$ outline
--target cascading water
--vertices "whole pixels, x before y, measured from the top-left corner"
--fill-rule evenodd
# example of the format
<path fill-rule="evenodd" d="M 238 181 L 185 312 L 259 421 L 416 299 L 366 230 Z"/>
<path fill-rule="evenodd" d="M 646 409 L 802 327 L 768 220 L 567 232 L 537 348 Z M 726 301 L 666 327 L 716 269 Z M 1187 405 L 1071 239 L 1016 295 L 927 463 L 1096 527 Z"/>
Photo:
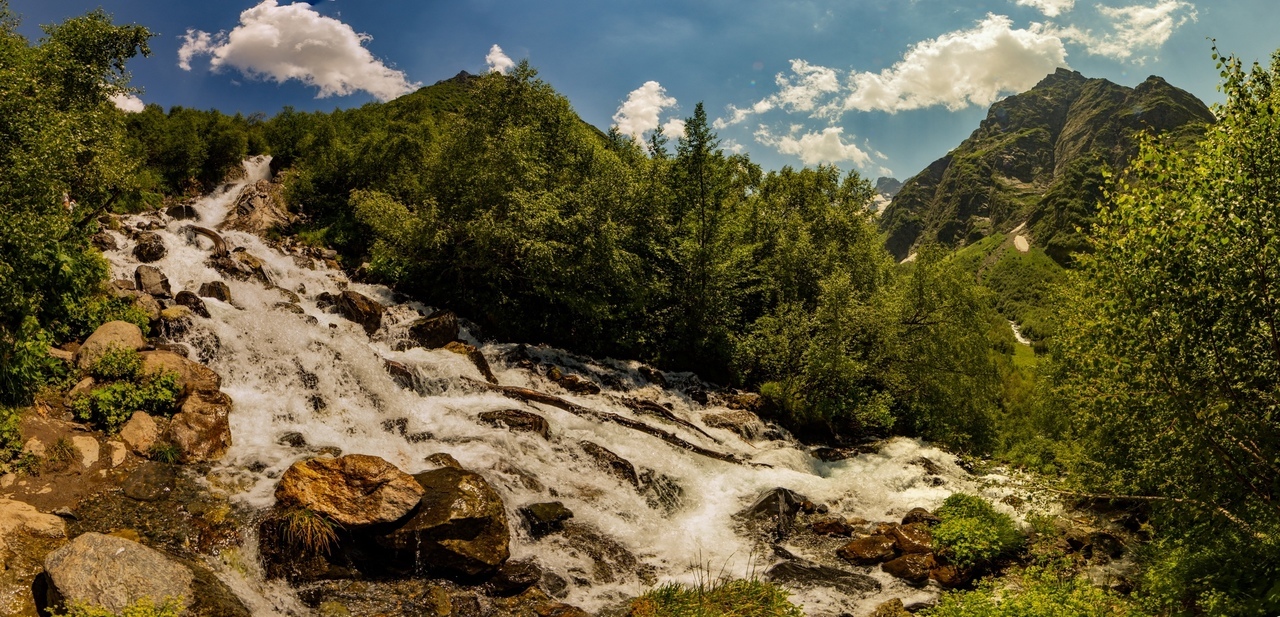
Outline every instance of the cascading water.
<path fill-rule="evenodd" d="M 934 508 L 953 491 L 995 491 L 963 471 L 951 455 L 916 441 L 895 438 L 875 452 L 826 463 L 783 435 L 750 443 L 731 431 L 704 425 L 703 414 L 727 409 L 703 407 L 681 389 L 658 387 L 642 376 L 637 363 L 589 361 L 546 347 L 529 349 L 532 359 L 594 377 L 604 390 L 594 395 L 567 394 L 547 379 L 506 360 L 514 345 L 480 341 L 463 334 L 485 354 L 500 384 L 549 392 L 590 409 L 608 412 L 658 427 L 702 448 L 735 456 L 748 464 L 712 460 L 615 423 L 603 423 L 546 405 L 521 403 L 475 385 L 484 378 L 466 357 L 444 350 L 394 350 L 409 321 L 431 311 L 423 305 L 401 302 L 385 287 L 355 283 L 319 260 L 284 251 L 249 233 L 224 231 L 226 243 L 260 258 L 273 286 L 226 278 L 207 264 L 210 241 L 183 231 L 190 222 L 164 219 L 159 233 L 170 250 L 156 265 L 169 277 L 174 292 L 198 289 L 202 283 L 222 280 L 231 288 L 231 304 L 205 298 L 211 318 L 197 319 L 184 339 L 199 357 L 223 376 L 223 390 L 235 400 L 230 420 L 234 444 L 218 470 L 219 481 L 250 507 L 270 507 L 277 478 L 292 462 L 323 447 L 379 456 L 412 473 L 436 467 L 424 459 L 442 451 L 486 478 L 503 498 L 512 526 L 512 558 L 530 558 L 568 583 L 565 601 L 593 612 L 669 580 L 692 582 L 721 573 L 739 576 L 761 571 L 779 559 L 775 552 L 765 553 L 733 517 L 770 488 L 786 487 L 830 507 L 832 514 L 875 520 L 897 520 L 912 507 Z M 796 588 L 794 598 L 811 614 L 866 613 L 883 600 L 925 601 L 937 595 L 937 588 L 914 589 L 872 567 L 853 567 L 804 546 L 787 545 L 787 552 L 877 578 L 881 591 L 854 598 L 822 588 Z M 606 572 L 593 564 L 590 548 L 556 534 L 535 540 L 519 524 L 520 505 L 559 500 L 575 514 L 573 520 L 625 556 Z M 317 307 L 316 296 L 352 288 L 387 305 L 382 327 L 370 337 L 360 325 Z M 246 177 L 195 203 L 200 226 L 213 227 L 223 220 L 242 188 L 269 175 L 269 158 L 246 161 Z M 254 604 L 255 614 L 305 612 L 282 584 L 243 574 L 232 586 Z M 635 465 L 636 470 L 667 490 L 642 492 L 601 470 L 582 449 L 583 440 L 602 445 Z M 547 418 L 551 438 L 492 427 L 477 420 L 481 412 L 521 407 Z M 625 396 L 664 404 L 684 425 L 637 413 L 620 401 Z M 131 278 L 138 261 L 124 248 L 107 253 L 117 278 Z M 417 388 L 403 388 L 384 368 L 388 358 L 412 369 Z M 311 452 L 280 442 L 282 434 L 300 433 Z M 279 307 L 297 294 L 303 314 Z M 697 382 L 692 375 L 667 375 L 673 384 Z M 937 464 L 931 476 L 917 461 L 922 456 Z"/>

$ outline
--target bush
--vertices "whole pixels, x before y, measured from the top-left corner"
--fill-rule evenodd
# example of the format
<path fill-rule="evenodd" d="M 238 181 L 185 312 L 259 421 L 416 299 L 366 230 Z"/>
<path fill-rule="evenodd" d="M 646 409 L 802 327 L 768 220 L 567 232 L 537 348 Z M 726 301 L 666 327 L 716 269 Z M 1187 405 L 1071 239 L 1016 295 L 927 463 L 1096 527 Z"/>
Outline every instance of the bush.
<path fill-rule="evenodd" d="M 149 375 L 137 381 L 117 381 L 93 390 L 87 395 L 75 399 L 72 403 L 72 410 L 78 418 L 94 423 L 113 433 L 137 411 L 143 411 L 155 415 L 168 415 L 174 408 L 179 390 L 177 373 L 169 372 Z"/>
<path fill-rule="evenodd" d="M 0 405 L 0 462 L 9 462 L 16 458 L 23 445 L 19 428 L 21 420 L 21 414 L 19 409 Z"/>
<path fill-rule="evenodd" d="M 1022 543 L 1023 537 L 1010 517 L 997 511 L 986 501 L 978 497 L 957 492 L 949 497 L 936 513 L 941 522 L 932 532 L 936 550 L 958 566 L 963 568 L 986 562 L 1017 549 Z"/>
<path fill-rule="evenodd" d="M 168 598 L 158 605 L 147 597 L 130 605 L 119 613 L 114 613 L 106 608 L 75 602 L 66 607 L 65 612 L 52 612 L 53 617 L 177 617 L 182 613 L 183 605 L 182 599 Z"/>
<path fill-rule="evenodd" d="M 628 616 L 633 617 L 800 617 L 804 614 L 801 608 L 788 601 L 788 592 L 763 580 L 722 580 L 714 584 L 693 586 L 671 583 L 658 587 L 631 601 Z"/>
<path fill-rule="evenodd" d="M 96 379 L 113 381 L 118 380 L 134 380 L 141 376 L 142 368 L 142 358 L 136 350 L 111 346 L 93 364 L 89 369 L 89 374 Z"/>
<path fill-rule="evenodd" d="M 1094 586 L 1084 577 L 1078 576 L 1061 566 L 1031 567 L 1019 572 L 1012 573 L 1002 580 L 986 579 L 971 591 L 958 591 L 945 594 L 938 605 L 921 613 L 922 617 L 1138 617 L 1147 614 L 1129 600 Z"/>

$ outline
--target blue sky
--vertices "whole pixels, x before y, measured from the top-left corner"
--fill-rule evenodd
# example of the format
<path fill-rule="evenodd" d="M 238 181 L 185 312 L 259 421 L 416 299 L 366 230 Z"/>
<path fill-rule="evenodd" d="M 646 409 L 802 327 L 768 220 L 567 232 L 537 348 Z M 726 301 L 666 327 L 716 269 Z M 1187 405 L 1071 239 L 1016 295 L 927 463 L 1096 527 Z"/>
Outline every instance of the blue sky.
<path fill-rule="evenodd" d="M 604 129 L 613 124 L 640 135 L 658 125 L 674 131 L 702 100 L 726 147 L 743 150 L 768 168 L 828 162 L 874 177 L 888 172 L 904 180 L 956 145 L 977 126 L 991 101 L 1028 88 L 1059 65 L 1132 87 L 1154 73 L 1212 103 L 1220 99 L 1208 38 L 1248 61 L 1266 61 L 1280 44 L 1280 10 L 1273 0 L 877 0 L 648 0 L 510 2 L 495 0 L 321 0 L 293 5 L 287 0 L 176 2 L 169 0 L 9 0 L 28 37 L 39 38 L 39 24 L 55 22 L 101 6 L 119 22 L 141 23 L 156 32 L 152 57 L 133 61 L 130 67 L 143 102 L 243 112 L 275 112 L 287 104 L 305 110 L 328 110 L 388 98 L 465 70 L 476 73 L 527 58 L 587 121 Z"/>

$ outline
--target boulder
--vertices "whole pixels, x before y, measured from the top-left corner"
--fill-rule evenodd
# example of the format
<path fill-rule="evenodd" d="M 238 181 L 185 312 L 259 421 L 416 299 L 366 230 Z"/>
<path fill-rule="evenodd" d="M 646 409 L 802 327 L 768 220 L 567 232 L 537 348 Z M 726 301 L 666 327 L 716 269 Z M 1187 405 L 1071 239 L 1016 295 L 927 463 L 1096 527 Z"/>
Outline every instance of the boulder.
<path fill-rule="evenodd" d="M 896 526 L 891 530 L 891 535 L 898 550 L 904 553 L 929 553 L 932 549 L 932 537 L 927 525 L 923 523 L 913 523 L 906 525 Z"/>
<path fill-rule="evenodd" d="M 867 594 L 879 592 L 881 588 L 880 583 L 869 576 L 800 560 L 790 560 L 778 564 L 766 571 L 764 578 L 769 581 L 793 587 L 817 587 L 833 589 L 859 599 Z"/>
<path fill-rule="evenodd" d="M 344 526 L 356 527 L 397 521 L 413 510 L 423 496 L 424 488 L 419 482 L 390 463 L 376 456 L 353 454 L 334 458 L 316 458 L 297 461 L 283 474 L 274 494 L 281 507 L 305 508 L 324 515 Z"/>
<path fill-rule="evenodd" d="M 162 239 L 158 234 L 150 232 L 144 232 L 137 235 L 136 244 L 132 252 L 135 258 L 142 263 L 151 263 L 160 260 L 166 255 L 167 251 L 166 247 Z"/>
<path fill-rule="evenodd" d="M 155 322 L 160 319 L 163 308 L 157 300 L 149 294 L 143 293 L 139 293 L 133 298 L 132 305 L 146 314 L 149 322 Z"/>
<path fill-rule="evenodd" d="M 852 535 L 854 530 L 852 526 L 842 518 L 834 517 L 816 520 L 811 526 L 814 533 L 822 535 L 848 537 Z"/>
<path fill-rule="evenodd" d="M 237 197 L 224 222 L 219 225 L 219 229 L 228 229 L 242 231 L 264 236 L 269 232 L 287 226 L 293 220 L 286 209 L 279 185 L 266 180 L 260 180 L 246 186 Z"/>
<path fill-rule="evenodd" d="M 0 498 L 0 614 L 30 616 L 37 616 L 35 600 L 32 594 L 33 584 L 43 569 L 43 559 L 48 553 L 66 542 L 65 520 L 55 515 L 42 513 L 27 503 Z"/>
<path fill-rule="evenodd" d="M 578 444 L 588 456 L 593 459 L 597 466 L 611 475 L 639 489 L 639 481 L 634 466 L 628 461 L 609 450 L 597 444 L 587 441 L 582 441 Z"/>
<path fill-rule="evenodd" d="M 179 412 L 172 417 L 167 434 L 168 441 L 178 448 L 179 461 L 186 464 L 220 459 L 231 446 L 231 434 L 229 424 L 229 415 L 232 404 L 231 398 L 222 392 L 202 390 L 195 392 L 186 398 Z"/>
<path fill-rule="evenodd" d="M 764 493 L 750 506 L 738 514 L 738 516 L 758 520 L 770 520 L 781 519 L 792 520 L 801 510 L 802 504 L 810 500 L 805 496 L 785 488 L 775 488 Z"/>
<path fill-rule="evenodd" d="M 180 598 L 185 607 L 193 601 L 193 574 L 189 569 L 158 551 L 124 538 L 91 532 L 78 536 L 67 545 L 52 552 L 44 560 L 49 583 L 49 605 L 60 607 L 71 601 L 104 608 L 112 613 L 121 613 L 130 605 L 144 598 L 149 598 L 158 602 L 170 598 Z"/>
<path fill-rule="evenodd" d="M 500 565 L 498 569 L 485 585 L 485 589 L 490 595 L 502 597 L 514 596 L 523 592 L 536 584 L 542 579 L 543 570 L 534 560 L 509 560 Z"/>
<path fill-rule="evenodd" d="M 932 554 L 924 554 L 907 554 L 882 564 L 881 567 L 883 571 L 912 585 L 925 585 L 929 579 L 930 571 L 938 566 Z"/>
<path fill-rule="evenodd" d="M 140 353 L 143 360 L 143 370 L 148 373 L 161 372 L 173 372 L 178 375 L 179 399 L 184 398 L 196 392 L 217 392 L 221 384 L 221 377 L 213 370 L 199 363 L 190 360 L 174 352 L 161 350 Z"/>
<path fill-rule="evenodd" d="M 731 394 L 726 397 L 726 406 L 731 410 L 740 410 L 756 414 L 761 413 L 765 407 L 765 400 L 760 394 L 749 393 L 743 393 Z"/>
<path fill-rule="evenodd" d="M 494 384 L 499 383 L 484 355 L 475 346 L 457 341 L 451 341 L 444 346 L 444 349 L 457 354 L 466 356 L 476 367 L 487 382 Z"/>
<path fill-rule="evenodd" d="M 423 460 L 437 467 L 448 467 L 456 469 L 464 469 L 460 462 L 450 454 L 445 452 L 439 452 L 428 456 Z"/>
<path fill-rule="evenodd" d="M 76 361 L 78 368 L 87 369 L 109 349 L 114 347 L 124 349 L 137 350 L 146 346 L 146 342 L 139 327 L 129 322 L 119 321 L 112 321 L 102 325 L 84 342 L 76 354 Z"/>
<path fill-rule="evenodd" d="M 237 280 L 255 280 L 263 284 L 270 284 L 270 279 L 261 260 L 252 255 L 246 251 L 239 249 L 225 254 L 216 254 L 205 260 L 209 265 L 223 274 Z"/>
<path fill-rule="evenodd" d="M 416 381 L 416 373 L 406 365 L 400 362 L 383 358 L 384 369 L 400 387 L 408 389 L 414 389 Z"/>
<path fill-rule="evenodd" d="M 198 290 L 197 295 L 206 298 L 212 298 L 227 303 L 231 303 L 231 293 L 229 287 L 223 281 L 214 281 L 202 284 Z"/>
<path fill-rule="evenodd" d="M 504 506 L 499 496 L 481 475 L 449 466 L 418 474 L 413 477 L 424 491 L 417 509 L 409 519 L 378 539 L 378 543 L 390 551 L 389 557 L 401 567 L 415 572 L 430 571 L 473 577 L 494 572 L 509 556 L 509 530 Z"/>
<path fill-rule="evenodd" d="M 459 327 L 456 315 L 451 311 L 436 311 L 429 316 L 416 320 L 409 326 L 408 335 L 413 344 L 429 349 L 442 348 L 450 342 L 458 339 L 459 333 Z"/>
<path fill-rule="evenodd" d="M 209 318 L 210 315 L 202 299 L 194 293 L 189 291 L 180 291 L 175 297 L 175 302 L 190 309 L 193 313 L 204 318 Z"/>
<path fill-rule="evenodd" d="M 80 453 L 81 461 L 82 466 L 87 469 L 93 466 L 99 459 L 101 451 L 101 447 L 98 441 L 94 437 L 86 435 L 75 435 L 70 439 L 74 449 Z"/>
<path fill-rule="evenodd" d="M 191 204 L 181 204 L 169 207 L 166 211 L 166 214 L 173 219 L 178 220 L 199 220 L 199 214 Z"/>
<path fill-rule="evenodd" d="M 144 264 L 137 267 L 134 274 L 134 280 L 138 291 L 145 293 L 157 298 L 167 298 L 171 296 L 171 288 L 168 278 L 156 267 Z"/>
<path fill-rule="evenodd" d="M 518 511 L 529 527 L 530 535 L 536 539 L 561 530 L 565 521 L 573 517 L 573 512 L 566 507 L 562 503 L 558 502 L 537 503 L 519 508 Z"/>
<path fill-rule="evenodd" d="M 947 564 L 945 565 L 939 565 L 930 571 L 929 576 L 944 588 L 951 589 L 959 587 L 968 583 L 970 579 L 970 572 L 960 569 L 954 565 Z"/>
<path fill-rule="evenodd" d="M 941 523 L 940 519 L 925 508 L 918 507 L 912 509 L 902 518 L 902 525 L 909 525 L 915 523 L 924 523 L 930 525 Z"/>
<path fill-rule="evenodd" d="M 119 436 L 132 452 L 140 456 L 147 456 L 159 438 L 160 432 L 159 428 L 152 417 L 145 412 L 136 411 L 120 430 Z"/>
<path fill-rule="evenodd" d="M 336 305 L 341 315 L 347 319 L 362 325 L 367 335 L 371 335 L 381 327 L 382 317 L 385 309 L 380 303 L 358 292 L 346 290 L 337 299 Z"/>
<path fill-rule="evenodd" d="M 513 431 L 536 433 L 545 439 L 549 437 L 549 424 L 542 416 L 526 411 L 515 409 L 505 409 L 483 412 L 478 416 L 480 421 L 493 426 L 504 426 Z"/>
<path fill-rule="evenodd" d="M 754 413 L 744 410 L 739 410 L 721 413 L 709 413 L 702 416 L 703 423 L 708 427 L 728 430 L 738 435 L 746 441 L 755 441 L 761 439 L 766 431 L 765 425 Z"/>
<path fill-rule="evenodd" d="M 837 550 L 837 556 L 856 565 L 870 565 L 886 561 L 894 558 L 896 554 L 894 548 L 895 544 L 892 538 L 881 535 L 872 535 L 855 539 Z"/>
<path fill-rule="evenodd" d="M 118 243 L 113 235 L 105 231 L 100 231 L 91 236 L 90 241 L 93 246 L 102 252 L 118 250 Z"/>
<path fill-rule="evenodd" d="M 869 617 L 911 617 L 913 614 L 906 610 L 904 605 L 901 599 L 895 598 L 879 605 Z"/>
<path fill-rule="evenodd" d="M 566 390 L 574 393 L 591 395 L 600 393 L 601 388 L 591 380 L 576 374 L 565 374 L 557 367 L 552 367 L 547 373 L 547 377 L 559 385 Z"/>
<path fill-rule="evenodd" d="M 647 381 L 662 388 L 666 388 L 668 383 L 663 372 L 647 365 L 640 365 L 638 371 Z"/>

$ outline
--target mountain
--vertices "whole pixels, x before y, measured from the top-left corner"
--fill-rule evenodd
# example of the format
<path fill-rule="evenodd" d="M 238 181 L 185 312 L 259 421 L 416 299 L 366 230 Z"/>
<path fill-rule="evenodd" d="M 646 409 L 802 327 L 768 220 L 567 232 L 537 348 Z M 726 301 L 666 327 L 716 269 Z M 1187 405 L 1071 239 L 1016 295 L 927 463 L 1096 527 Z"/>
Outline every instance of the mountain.
<path fill-rule="evenodd" d="M 1070 260 L 1070 254 L 1086 247 L 1077 228 L 1088 226 L 1100 195 L 1104 170 L 1122 168 L 1137 150 L 1137 136 L 1146 129 L 1190 145 L 1215 118 L 1207 106 L 1193 95 L 1153 75 L 1133 89 L 1102 79 L 1091 79 L 1071 70 L 1059 69 L 1030 90 L 995 103 L 977 130 L 956 148 L 904 183 L 879 220 L 889 251 L 901 261 L 917 244 L 930 241 L 957 247 L 1026 223 L 1026 234 L 1060 263 Z"/>

